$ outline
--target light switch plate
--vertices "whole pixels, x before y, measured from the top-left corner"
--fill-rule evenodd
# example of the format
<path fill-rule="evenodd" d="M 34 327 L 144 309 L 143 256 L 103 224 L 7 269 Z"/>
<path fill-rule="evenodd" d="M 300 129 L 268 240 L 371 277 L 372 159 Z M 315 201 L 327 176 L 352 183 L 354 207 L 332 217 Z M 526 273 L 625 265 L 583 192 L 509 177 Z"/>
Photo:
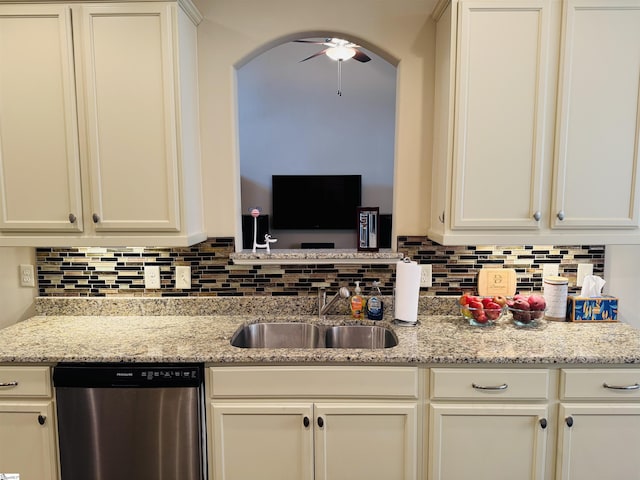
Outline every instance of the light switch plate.
<path fill-rule="evenodd" d="M 593 264 L 587 263 L 589 264 L 578 264 L 576 283 L 576 286 L 582 286 L 584 278 L 589 275 L 593 275 Z"/>
<path fill-rule="evenodd" d="M 191 266 L 176 266 L 175 273 L 175 289 L 191 289 Z"/>
<path fill-rule="evenodd" d="M 160 266 L 144 266 L 144 274 L 145 288 L 150 289 L 160 289 Z"/>
<path fill-rule="evenodd" d="M 421 272 L 420 287 L 431 287 L 432 285 L 432 265 L 428 264 L 425 264 L 421 265 Z"/>

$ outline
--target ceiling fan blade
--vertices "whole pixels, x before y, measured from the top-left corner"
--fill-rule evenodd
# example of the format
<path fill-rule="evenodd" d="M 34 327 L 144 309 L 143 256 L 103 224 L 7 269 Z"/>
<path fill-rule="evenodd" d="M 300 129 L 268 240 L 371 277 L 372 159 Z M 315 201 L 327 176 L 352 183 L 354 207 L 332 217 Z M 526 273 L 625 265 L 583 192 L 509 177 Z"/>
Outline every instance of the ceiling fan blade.
<path fill-rule="evenodd" d="M 356 50 L 356 53 L 353 58 L 354 59 L 358 61 L 363 63 L 367 62 L 371 60 L 371 58 L 363 52 L 358 50 Z"/>
<path fill-rule="evenodd" d="M 329 47 L 333 47 L 337 45 L 329 41 L 321 42 L 323 41 L 303 40 L 294 40 L 291 42 L 301 43 L 305 43 L 317 45 L 323 45 Z"/>
<path fill-rule="evenodd" d="M 323 50 L 318 52 L 304 59 L 299 61 L 298 63 L 300 63 L 311 59 L 324 54 L 328 50 L 326 49 Z"/>

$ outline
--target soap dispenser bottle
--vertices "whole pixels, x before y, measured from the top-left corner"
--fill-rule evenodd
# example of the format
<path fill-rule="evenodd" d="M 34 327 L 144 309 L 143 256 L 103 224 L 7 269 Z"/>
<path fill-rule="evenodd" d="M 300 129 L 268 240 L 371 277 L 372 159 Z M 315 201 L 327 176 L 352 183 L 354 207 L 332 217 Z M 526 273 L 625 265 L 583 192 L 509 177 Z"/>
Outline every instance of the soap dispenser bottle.
<path fill-rule="evenodd" d="M 374 280 L 373 285 L 375 291 L 366 303 L 366 315 L 368 319 L 373 320 L 381 320 L 383 317 L 383 302 L 380 297 L 381 293 L 379 286 L 380 282 Z"/>
<path fill-rule="evenodd" d="M 365 300 L 361 295 L 361 290 L 359 285 L 360 281 L 356 281 L 355 294 L 351 297 L 350 304 L 352 318 L 357 319 L 364 319 L 365 304 Z"/>

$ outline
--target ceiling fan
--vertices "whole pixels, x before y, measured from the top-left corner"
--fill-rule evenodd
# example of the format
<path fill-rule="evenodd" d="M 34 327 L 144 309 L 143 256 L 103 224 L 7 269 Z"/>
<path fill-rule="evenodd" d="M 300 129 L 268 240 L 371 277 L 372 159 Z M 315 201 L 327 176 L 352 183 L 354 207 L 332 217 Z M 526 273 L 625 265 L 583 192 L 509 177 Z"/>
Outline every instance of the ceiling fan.
<path fill-rule="evenodd" d="M 324 42 L 320 42 L 311 40 L 294 40 L 294 42 L 315 44 L 327 47 L 302 60 L 299 63 L 312 59 L 324 54 L 333 60 L 338 61 L 338 87 L 337 94 L 342 97 L 341 79 L 342 62 L 352 58 L 362 63 L 370 62 L 371 58 L 366 54 L 357 48 L 361 46 L 347 40 L 339 38 L 326 38 Z"/>
<path fill-rule="evenodd" d="M 357 49 L 361 46 L 347 40 L 338 38 L 326 38 L 324 42 L 319 42 L 311 40 L 294 40 L 294 42 L 307 43 L 326 46 L 326 48 L 300 61 L 303 62 L 319 56 L 325 54 L 331 59 L 339 61 L 344 61 L 352 58 L 360 62 L 365 63 L 371 60 L 371 58 L 363 52 Z"/>

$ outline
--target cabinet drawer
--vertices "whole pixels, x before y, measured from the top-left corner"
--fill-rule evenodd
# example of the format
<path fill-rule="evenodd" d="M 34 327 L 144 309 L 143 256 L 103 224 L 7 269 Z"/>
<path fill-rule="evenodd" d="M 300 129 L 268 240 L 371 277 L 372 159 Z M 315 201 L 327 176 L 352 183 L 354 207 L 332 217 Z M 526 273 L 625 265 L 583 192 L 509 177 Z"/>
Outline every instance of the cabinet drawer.
<path fill-rule="evenodd" d="M 640 400 L 640 369 L 563 369 L 561 373 L 560 398 L 565 400 L 596 399 L 608 400 L 613 399 L 621 400 L 630 399 Z"/>
<path fill-rule="evenodd" d="M 444 369 L 436 368 L 431 370 L 430 391 L 433 399 L 468 399 L 489 400 L 514 399 L 543 400 L 549 397 L 549 375 L 547 370 L 498 369 L 494 370 L 480 369 Z"/>
<path fill-rule="evenodd" d="M 241 367 L 211 367 L 209 375 L 211 397 L 314 397 L 344 397 L 418 398 L 418 369 L 411 367 Z"/>
<path fill-rule="evenodd" d="M 50 371 L 49 367 L 0 367 L 0 398 L 9 397 L 50 397 L 52 393 L 51 388 Z"/>

